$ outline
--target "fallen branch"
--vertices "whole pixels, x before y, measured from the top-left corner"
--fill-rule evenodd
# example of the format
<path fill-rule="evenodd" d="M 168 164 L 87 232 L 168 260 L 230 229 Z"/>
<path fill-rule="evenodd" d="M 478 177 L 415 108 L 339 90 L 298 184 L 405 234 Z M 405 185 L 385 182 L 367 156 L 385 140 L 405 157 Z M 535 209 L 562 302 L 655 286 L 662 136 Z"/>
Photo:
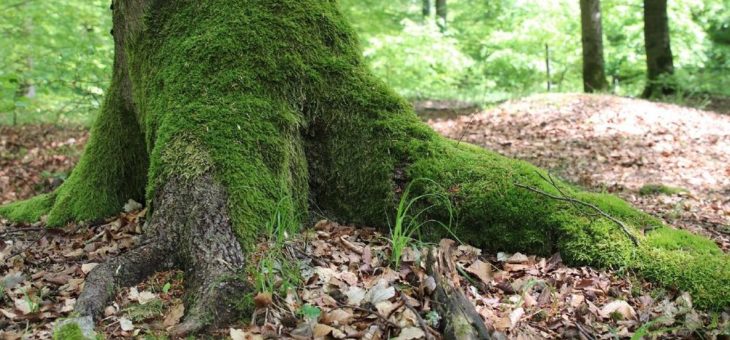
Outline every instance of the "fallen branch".
<path fill-rule="evenodd" d="M 434 335 L 431 333 L 435 332 L 424 320 L 416 309 L 409 305 L 404 295 L 401 295 L 401 299 L 403 302 L 405 307 L 411 311 L 415 315 L 420 326 L 424 332 L 424 337 L 425 335 L 426 340 L 431 340 L 435 339 Z"/>
<path fill-rule="evenodd" d="M 490 334 L 482 318 L 476 311 L 474 306 L 465 296 L 461 289 L 455 287 L 450 278 L 455 277 L 455 266 L 451 257 L 451 253 L 453 246 L 453 241 L 443 240 L 439 249 L 430 250 L 427 259 L 427 267 L 429 274 L 433 277 L 436 284 L 433 294 L 434 306 L 438 313 L 442 316 L 445 323 L 443 331 L 444 339 L 491 339 Z"/>
<path fill-rule="evenodd" d="M 632 234 L 624 223 L 605 212 L 593 204 L 586 202 L 567 196 L 558 186 L 551 177 L 546 179 L 542 174 L 538 174 L 538 175 L 553 186 L 560 194 L 560 196 L 548 193 L 537 188 L 519 183 L 515 183 L 515 186 L 540 194 L 549 198 L 570 203 L 577 208 L 579 206 L 587 207 L 595 211 L 599 215 L 611 221 L 620 227 L 622 230 L 632 242 L 636 246 L 638 246 L 638 239 Z"/>

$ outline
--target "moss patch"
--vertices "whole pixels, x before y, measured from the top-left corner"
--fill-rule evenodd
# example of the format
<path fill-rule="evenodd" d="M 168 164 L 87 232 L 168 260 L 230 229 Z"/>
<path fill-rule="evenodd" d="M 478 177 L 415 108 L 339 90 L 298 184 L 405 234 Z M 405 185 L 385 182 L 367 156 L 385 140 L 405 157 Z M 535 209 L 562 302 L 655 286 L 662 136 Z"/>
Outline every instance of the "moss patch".
<path fill-rule="evenodd" d="M 639 190 L 639 194 L 642 196 L 659 195 L 657 194 L 672 195 L 687 192 L 687 190 L 680 188 L 673 187 L 662 184 L 644 184 Z"/>

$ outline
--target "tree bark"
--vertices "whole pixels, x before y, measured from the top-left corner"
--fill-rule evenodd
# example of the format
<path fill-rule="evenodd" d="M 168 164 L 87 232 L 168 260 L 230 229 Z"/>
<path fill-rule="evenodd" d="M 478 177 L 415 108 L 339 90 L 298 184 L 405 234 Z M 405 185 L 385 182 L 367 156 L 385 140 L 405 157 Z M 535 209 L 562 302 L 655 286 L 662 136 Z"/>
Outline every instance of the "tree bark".
<path fill-rule="evenodd" d="M 436 10 L 436 19 L 439 26 L 442 32 L 445 32 L 447 28 L 447 13 L 448 15 L 447 6 L 447 0 L 436 0 L 435 4 Z"/>
<path fill-rule="evenodd" d="M 431 0 L 423 0 L 422 5 L 422 15 L 425 17 L 429 17 L 431 14 Z"/>
<path fill-rule="evenodd" d="M 558 250 L 567 263 L 631 269 L 655 281 L 692 292 L 696 304 L 714 307 L 730 305 L 730 260 L 711 241 L 663 226 L 658 220 L 609 195 L 584 192 L 559 181 L 547 181 L 543 170 L 480 148 L 440 137 L 415 115 L 410 105 L 368 71 L 355 35 L 333 1 L 307 0 L 194 1 L 190 0 L 115 0 L 113 4 L 115 55 L 113 80 L 84 154 L 68 181 L 52 194 L 0 207 L 0 214 L 13 220 L 28 220 L 48 214 L 48 225 L 59 226 L 71 221 L 103 218 L 120 210 L 127 199 L 144 195 L 150 216 L 145 227 L 146 241 L 141 247 L 93 269 L 76 306 L 80 315 L 96 317 L 115 289 L 138 281 L 153 271 L 170 268 L 183 268 L 188 295 L 185 320 L 174 332 L 180 336 L 229 320 L 246 311 L 250 286 L 245 277 L 246 253 L 254 247 L 273 216 L 300 224 L 307 220 L 310 209 L 339 222 L 387 227 L 408 183 L 412 183 L 411 197 L 423 197 L 416 205 L 430 208 L 421 217 L 451 223 L 451 231 L 469 243 L 493 251 L 517 251 L 548 255 Z M 624 222 L 640 240 L 638 248 L 612 221 L 564 202 L 547 199 L 516 184 L 589 202 Z M 422 229 L 424 237 L 438 239 L 447 233 L 440 227 Z"/>
<path fill-rule="evenodd" d="M 580 0 L 583 59 L 583 75 L 584 91 L 589 93 L 605 91 L 608 87 L 605 72 L 601 13 L 600 4 L 600 0 Z"/>
<path fill-rule="evenodd" d="M 667 0 L 644 0 L 644 33 L 646 53 L 646 59 L 648 80 L 642 97 L 650 97 L 658 95 L 668 95 L 674 93 L 676 87 L 671 78 L 674 72 L 673 57 L 670 44 L 669 23 L 667 9 Z"/>

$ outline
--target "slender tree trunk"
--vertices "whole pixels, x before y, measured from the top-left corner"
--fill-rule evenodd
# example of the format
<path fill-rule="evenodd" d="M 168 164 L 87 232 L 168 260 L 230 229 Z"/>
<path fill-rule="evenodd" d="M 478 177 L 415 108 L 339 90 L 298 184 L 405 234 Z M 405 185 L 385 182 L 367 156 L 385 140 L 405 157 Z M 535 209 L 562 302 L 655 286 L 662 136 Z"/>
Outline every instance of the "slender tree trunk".
<path fill-rule="evenodd" d="M 672 94 L 675 90 L 675 85 L 671 78 L 674 72 L 673 59 L 670 43 L 670 37 L 667 7 L 667 0 L 644 0 L 644 32 L 648 81 L 643 96 L 647 97 Z"/>
<path fill-rule="evenodd" d="M 436 0 L 435 4 L 436 10 L 436 17 L 437 23 L 441 29 L 442 32 L 446 31 L 447 27 L 447 0 Z"/>
<path fill-rule="evenodd" d="M 429 17 L 431 14 L 431 0 L 423 0 L 422 5 L 422 15 L 425 17 Z"/>
<path fill-rule="evenodd" d="M 600 0 L 580 0 L 581 14 L 582 41 L 583 57 L 583 80 L 585 92 L 596 92 L 605 91 L 608 87 L 605 72 L 603 46 L 602 23 L 600 4 Z"/>
<path fill-rule="evenodd" d="M 145 194 L 148 214 L 142 246 L 96 267 L 89 275 L 75 309 L 82 317 L 98 317 L 116 289 L 138 282 L 154 271 L 175 268 L 184 269 L 187 295 L 184 321 L 173 332 L 177 337 L 242 316 L 251 301 L 245 256 L 256 244 L 272 217 L 303 223 L 312 209 L 330 218 L 359 225 L 388 226 L 408 185 L 411 197 L 421 197 L 424 220 L 452 222 L 450 230 L 468 243 L 491 250 L 548 254 L 559 250 L 567 263 L 626 268 L 667 285 L 692 292 L 697 305 L 720 307 L 730 304 L 730 260 L 710 241 L 665 227 L 656 219 L 609 195 L 584 192 L 548 177 L 546 172 L 524 162 L 439 136 L 415 115 L 411 106 L 368 71 L 354 32 L 349 27 L 334 1 L 310 0 L 115 0 L 113 4 L 114 70 L 111 85 L 84 154 L 68 180 L 52 194 L 0 207 L 0 215 L 18 221 L 29 221 L 48 214 L 48 225 L 62 226 L 69 221 L 101 219 L 120 210 L 125 201 Z M 585 201 L 620 219 L 642 240 L 638 248 L 613 221 L 560 200 L 550 199 L 537 191 Z M 443 228 L 427 223 L 422 229 L 424 237 L 437 238 L 448 234 Z"/>

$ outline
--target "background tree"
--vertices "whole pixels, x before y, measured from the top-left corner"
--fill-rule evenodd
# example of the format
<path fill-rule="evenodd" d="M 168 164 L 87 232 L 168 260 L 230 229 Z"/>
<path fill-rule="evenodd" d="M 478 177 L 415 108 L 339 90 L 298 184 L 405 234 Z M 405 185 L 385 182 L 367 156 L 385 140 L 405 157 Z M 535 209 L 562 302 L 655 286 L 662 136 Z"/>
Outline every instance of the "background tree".
<path fill-rule="evenodd" d="M 583 83 L 585 92 L 597 92 L 604 91 L 608 88 L 608 84 L 606 80 L 604 60 L 603 42 L 602 21 L 600 4 L 600 0 L 580 0 L 581 14 L 581 27 L 583 59 Z"/>
<path fill-rule="evenodd" d="M 431 0 L 423 0 L 422 6 L 422 13 L 424 17 L 429 17 L 431 14 Z"/>
<path fill-rule="evenodd" d="M 435 4 L 436 10 L 436 17 L 437 23 L 443 33 L 447 28 L 447 19 L 448 13 L 447 4 L 447 0 L 436 0 Z"/>
<path fill-rule="evenodd" d="M 667 0 L 644 0 L 644 37 L 646 52 L 647 75 L 648 77 L 646 86 L 642 96 L 645 97 L 651 97 L 657 95 L 667 95 L 672 94 L 675 90 L 674 78 L 672 79 L 674 72 L 673 56 L 670 44 L 670 40 L 669 21 L 667 9 Z"/>

